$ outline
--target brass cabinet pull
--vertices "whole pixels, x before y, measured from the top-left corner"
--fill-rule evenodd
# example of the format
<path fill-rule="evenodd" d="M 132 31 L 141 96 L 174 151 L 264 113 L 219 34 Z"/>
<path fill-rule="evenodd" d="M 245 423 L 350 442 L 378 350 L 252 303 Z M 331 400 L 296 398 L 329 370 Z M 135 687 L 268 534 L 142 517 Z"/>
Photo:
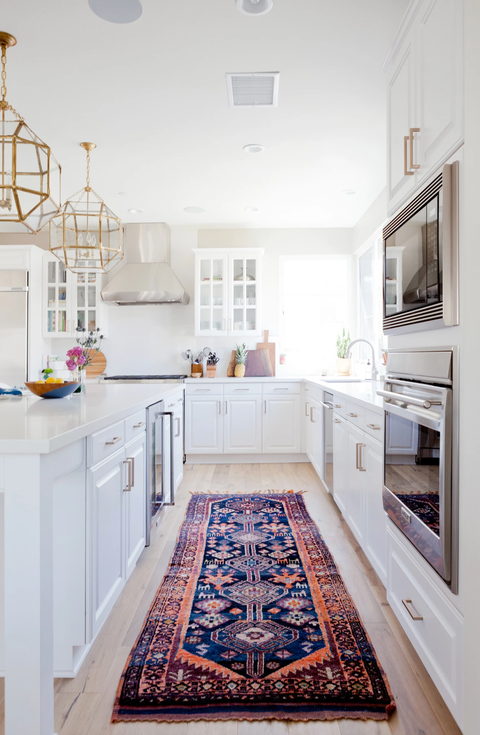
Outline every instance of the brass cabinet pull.
<path fill-rule="evenodd" d="M 132 427 L 135 429 L 137 429 L 142 427 L 145 426 L 145 422 L 140 422 Z"/>
<path fill-rule="evenodd" d="M 381 426 L 380 426 L 373 424 L 367 424 L 367 427 L 372 429 L 373 430 L 381 430 Z"/>
<path fill-rule="evenodd" d="M 366 446 L 366 445 L 360 442 L 359 447 L 359 468 L 358 468 L 360 472 L 364 472 L 368 471 L 363 467 L 362 449 L 367 447 Z"/>
<path fill-rule="evenodd" d="M 122 437 L 113 437 L 115 438 L 111 441 L 108 441 L 104 443 L 107 445 L 113 445 L 121 441 L 122 439 Z"/>
<path fill-rule="evenodd" d="M 414 621 L 422 621 L 424 618 L 416 612 L 414 608 L 413 609 L 413 604 L 411 599 L 403 599 L 402 602 L 407 611 L 411 617 Z"/>
<path fill-rule="evenodd" d="M 220 416 L 222 412 L 221 411 L 221 402 L 222 401 L 218 400 L 218 413 Z"/>
<path fill-rule="evenodd" d="M 405 136 L 404 139 L 404 174 L 407 176 L 413 176 L 414 172 L 408 170 L 408 145 L 410 138 L 410 136 Z"/>
<path fill-rule="evenodd" d="M 128 474 L 127 485 L 124 489 L 123 491 L 126 492 L 130 492 L 132 489 L 132 466 L 131 462 L 132 462 L 131 458 L 126 459 L 122 462 L 128 466 Z"/>
<path fill-rule="evenodd" d="M 310 407 L 310 420 L 312 423 L 316 423 L 313 417 L 313 416 L 314 406 Z"/>
<path fill-rule="evenodd" d="M 308 417 L 309 415 L 309 404 L 307 401 L 305 404 L 305 416 Z"/>
<path fill-rule="evenodd" d="M 356 443 L 356 469 L 358 470 L 360 469 L 359 464 L 359 450 L 360 444 L 358 443 Z"/>
<path fill-rule="evenodd" d="M 420 128 L 410 128 L 410 134 L 409 138 L 410 144 L 410 160 L 409 169 L 420 169 L 420 164 L 414 164 L 414 134 L 420 132 Z"/>
<path fill-rule="evenodd" d="M 341 423 L 341 420 L 339 419 L 334 418 L 333 421 L 333 423 Z"/>
<path fill-rule="evenodd" d="M 348 413 L 346 414 L 350 417 L 357 417 L 359 416 L 355 413 Z"/>

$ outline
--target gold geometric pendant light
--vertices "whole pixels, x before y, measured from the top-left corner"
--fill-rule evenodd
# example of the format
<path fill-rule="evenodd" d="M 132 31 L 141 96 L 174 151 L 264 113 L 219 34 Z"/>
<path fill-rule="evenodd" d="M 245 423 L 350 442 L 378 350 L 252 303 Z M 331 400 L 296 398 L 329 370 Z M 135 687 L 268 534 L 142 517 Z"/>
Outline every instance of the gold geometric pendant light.
<path fill-rule="evenodd" d="M 6 100 L 6 49 L 16 45 L 16 39 L 8 33 L 0 32 L 1 65 L 0 136 L 0 232 L 23 232 L 27 230 L 35 234 L 57 213 L 60 205 L 60 188 L 61 170 L 48 145 L 41 140 L 28 126 L 24 120 Z"/>
<path fill-rule="evenodd" d="M 74 273 L 84 273 L 88 271 L 107 272 L 123 259 L 123 249 L 122 245 L 123 235 L 121 220 L 109 209 L 105 203 L 90 187 L 90 152 L 97 147 L 94 143 L 84 142 L 79 145 L 87 151 L 87 165 L 86 186 L 66 201 L 58 213 L 50 222 L 50 251 Z"/>

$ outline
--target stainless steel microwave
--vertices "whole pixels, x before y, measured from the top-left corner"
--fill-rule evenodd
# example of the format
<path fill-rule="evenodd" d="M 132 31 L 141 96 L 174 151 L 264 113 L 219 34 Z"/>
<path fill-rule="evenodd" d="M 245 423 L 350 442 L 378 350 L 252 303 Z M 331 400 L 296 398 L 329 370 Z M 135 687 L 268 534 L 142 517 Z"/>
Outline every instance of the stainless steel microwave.
<path fill-rule="evenodd" d="M 384 270 L 384 300 L 383 329 L 386 334 L 404 333 L 457 325 L 459 321 L 458 250 L 458 161 L 444 166 L 441 173 L 386 225 L 383 232 Z"/>

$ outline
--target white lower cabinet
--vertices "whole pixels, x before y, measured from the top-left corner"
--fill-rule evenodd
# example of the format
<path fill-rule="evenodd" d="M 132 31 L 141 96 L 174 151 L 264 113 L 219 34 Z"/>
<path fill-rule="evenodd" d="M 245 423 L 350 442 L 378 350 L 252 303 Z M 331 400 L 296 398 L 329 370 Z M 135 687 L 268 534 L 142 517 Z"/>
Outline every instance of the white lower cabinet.
<path fill-rule="evenodd" d="M 338 415 L 334 415 L 333 420 L 333 477 L 334 499 L 342 514 L 345 516 L 347 499 L 347 477 L 345 457 L 346 453 L 346 442 L 347 436 L 346 425 L 346 421 Z"/>
<path fill-rule="evenodd" d="M 254 454 L 262 452 L 262 434 L 261 430 L 262 420 L 261 411 L 262 399 L 261 395 L 250 395 L 245 397 L 227 396 L 224 401 L 224 452 L 228 454 L 243 453 Z"/>
<path fill-rule="evenodd" d="M 124 447 L 109 458 L 96 467 L 88 470 L 88 491 L 91 513 L 90 521 L 91 535 L 91 621 L 92 638 L 96 635 L 111 610 L 123 587 L 126 579 L 125 548 L 124 538 L 126 518 L 126 506 L 124 494 L 127 487 L 126 456 Z"/>
<path fill-rule="evenodd" d="M 307 438 L 307 454 L 320 479 L 325 480 L 325 459 L 324 418 L 324 408 L 321 403 L 311 397 L 310 401 L 309 414 L 306 433 Z"/>
<path fill-rule="evenodd" d="M 223 432 L 223 395 L 213 396 L 186 396 L 186 421 L 185 444 L 187 453 L 196 454 L 214 454 L 223 453 L 224 449 Z"/>
<path fill-rule="evenodd" d="M 363 545 L 364 531 L 364 480 L 365 470 L 361 464 L 361 451 L 363 447 L 363 432 L 359 431 L 356 427 L 347 424 L 346 455 L 347 481 L 346 513 L 345 517 L 352 531 L 360 544 Z M 376 488 L 381 495 L 381 487 Z"/>
<path fill-rule="evenodd" d="M 386 540 L 386 515 L 383 508 L 382 492 L 383 484 L 383 445 L 346 419 L 335 413 L 333 417 L 333 455 L 334 499 L 353 533 L 383 583 L 386 584 L 387 555 Z M 370 421 L 372 415 L 369 411 L 367 421 Z M 351 413 L 360 413 L 352 409 Z"/>
<path fill-rule="evenodd" d="M 125 446 L 126 460 L 130 465 L 126 471 L 130 473 L 129 482 L 130 490 L 125 493 L 126 545 L 126 580 L 130 576 L 134 569 L 137 561 L 145 546 L 146 540 L 146 436 L 144 432 L 143 434 L 129 443 Z"/>
<path fill-rule="evenodd" d="M 263 396 L 263 453 L 300 453 L 302 448 L 301 433 L 301 421 L 300 410 L 301 400 L 300 395 L 289 395 L 284 397 L 268 396 Z"/>
<path fill-rule="evenodd" d="M 174 467 L 175 489 L 176 490 L 183 479 L 184 449 L 184 400 L 183 395 L 177 399 L 174 411 L 173 442 L 174 440 Z"/>
<path fill-rule="evenodd" d="M 397 531 L 389 521 L 387 530 L 388 548 L 388 574 L 387 599 L 411 642 L 458 723 L 462 727 L 463 693 L 462 677 L 463 663 L 463 619 L 459 612 L 440 591 L 437 585 L 430 580 L 404 545 L 407 541 L 397 539 Z"/>

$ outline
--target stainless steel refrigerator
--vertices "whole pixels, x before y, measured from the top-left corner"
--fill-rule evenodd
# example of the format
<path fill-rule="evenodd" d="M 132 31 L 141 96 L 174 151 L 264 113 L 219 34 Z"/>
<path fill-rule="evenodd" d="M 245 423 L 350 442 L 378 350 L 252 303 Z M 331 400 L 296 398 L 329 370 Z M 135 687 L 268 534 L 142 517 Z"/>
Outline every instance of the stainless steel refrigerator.
<path fill-rule="evenodd" d="M 0 270 L 0 382 L 11 386 L 23 384 L 28 378 L 28 272 L 16 270 Z"/>

